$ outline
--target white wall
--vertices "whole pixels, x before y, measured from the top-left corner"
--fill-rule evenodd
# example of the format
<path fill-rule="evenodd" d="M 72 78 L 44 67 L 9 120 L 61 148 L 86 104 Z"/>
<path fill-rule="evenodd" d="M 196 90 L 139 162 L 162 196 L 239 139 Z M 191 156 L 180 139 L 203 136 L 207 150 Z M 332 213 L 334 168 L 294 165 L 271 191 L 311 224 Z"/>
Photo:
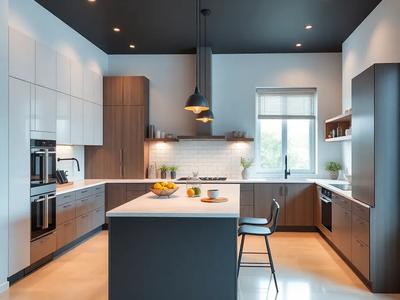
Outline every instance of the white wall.
<path fill-rule="evenodd" d="M 0 177 L 0 241 L 0 293 L 6 289 L 8 285 L 7 281 L 8 271 L 8 170 L 8 89 L 8 0 L 0 0 L 0 108 L 0 164 L 1 168 Z"/>
<path fill-rule="evenodd" d="M 108 58 L 107 54 L 98 48 L 55 16 L 41 6 L 33 0 L 11 0 L 9 10 L 9 26 L 14 28 L 62 54 L 81 63 L 97 72 L 106 73 L 108 66 Z"/>
<path fill-rule="evenodd" d="M 349 37 L 343 44 L 343 57 L 342 61 L 343 77 L 343 110 L 351 107 L 351 80 L 374 63 L 387 63 L 400 62 L 400 1 L 396 0 L 383 0 L 359 26 Z M 348 142 L 343 145 L 343 155 L 345 166 L 351 171 L 351 143 Z"/>
<path fill-rule="evenodd" d="M 109 68 L 108 75 L 143 75 L 150 79 L 150 124 L 154 124 L 157 128 L 168 133 L 173 133 L 179 135 L 189 135 L 195 133 L 195 123 L 193 113 L 188 112 L 183 109 L 187 99 L 194 92 L 195 80 L 195 55 L 111 55 L 109 58 Z"/>
<path fill-rule="evenodd" d="M 324 142 L 324 120 L 339 114 L 341 110 L 341 54 L 337 53 L 313 54 L 245 54 L 213 55 L 213 110 L 215 118 L 214 127 L 214 134 L 225 134 L 233 130 L 242 130 L 247 132 L 249 136 L 254 136 L 256 120 L 255 115 L 256 95 L 256 88 L 263 87 L 310 87 L 317 88 L 318 98 L 318 175 L 325 175 L 324 164 L 327 160 L 342 161 L 340 144 L 328 143 Z"/>
<path fill-rule="evenodd" d="M 57 158 L 70 158 L 72 157 L 78 159 L 80 167 L 80 171 L 78 171 L 76 162 L 72 161 L 61 161 L 57 163 L 57 168 L 63 170 L 68 171 L 68 178 L 69 182 L 80 180 L 84 179 L 85 169 L 84 150 L 84 146 L 72 146 L 58 145 L 56 150 L 57 154 Z"/>

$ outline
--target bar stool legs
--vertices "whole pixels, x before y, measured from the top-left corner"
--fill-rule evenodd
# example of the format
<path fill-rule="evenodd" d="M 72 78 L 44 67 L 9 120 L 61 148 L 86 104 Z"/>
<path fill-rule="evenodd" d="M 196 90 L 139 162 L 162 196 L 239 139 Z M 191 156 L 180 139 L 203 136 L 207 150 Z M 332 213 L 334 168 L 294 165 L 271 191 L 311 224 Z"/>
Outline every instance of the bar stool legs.
<path fill-rule="evenodd" d="M 240 266 L 241 266 L 241 262 L 243 251 L 244 244 L 245 240 L 245 235 L 243 235 L 241 239 L 240 249 L 239 254 L 238 262 L 237 271 L 237 277 L 239 276 Z"/>
<path fill-rule="evenodd" d="M 275 286 L 278 293 L 279 291 L 276 278 L 275 270 L 273 260 L 269 243 L 268 238 L 269 237 L 265 236 L 265 239 L 267 250 L 268 255 L 271 268 L 272 273 L 274 280 Z"/>

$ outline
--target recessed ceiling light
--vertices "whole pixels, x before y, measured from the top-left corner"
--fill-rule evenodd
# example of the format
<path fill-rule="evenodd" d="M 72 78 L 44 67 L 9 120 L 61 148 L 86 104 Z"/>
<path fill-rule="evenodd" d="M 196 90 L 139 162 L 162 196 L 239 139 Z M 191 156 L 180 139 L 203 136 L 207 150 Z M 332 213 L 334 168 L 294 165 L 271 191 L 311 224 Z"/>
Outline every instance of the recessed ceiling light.
<path fill-rule="evenodd" d="M 306 24 L 308 25 L 305 25 L 305 29 L 308 30 L 312 29 L 313 27 L 314 26 L 310 24 Z"/>
<path fill-rule="evenodd" d="M 302 47 L 302 44 L 300 43 L 296 43 L 296 45 L 294 46 L 298 47 Z"/>
<path fill-rule="evenodd" d="M 115 32 L 120 32 L 121 31 L 120 28 L 116 27 L 114 27 L 113 30 Z"/>
<path fill-rule="evenodd" d="M 128 46 L 133 49 L 135 48 L 135 45 L 131 44 Z"/>
<path fill-rule="evenodd" d="M 92 3 L 96 2 L 96 0 L 88 0 L 88 2 Z"/>

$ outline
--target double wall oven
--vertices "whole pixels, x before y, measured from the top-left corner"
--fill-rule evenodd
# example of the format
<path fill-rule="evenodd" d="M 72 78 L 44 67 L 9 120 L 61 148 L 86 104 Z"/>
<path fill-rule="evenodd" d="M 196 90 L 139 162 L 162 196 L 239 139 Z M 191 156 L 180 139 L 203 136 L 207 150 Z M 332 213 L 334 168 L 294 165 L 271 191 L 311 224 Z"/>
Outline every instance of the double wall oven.
<path fill-rule="evenodd" d="M 56 228 L 56 140 L 31 140 L 31 192 L 31 241 L 35 240 L 54 231 Z"/>

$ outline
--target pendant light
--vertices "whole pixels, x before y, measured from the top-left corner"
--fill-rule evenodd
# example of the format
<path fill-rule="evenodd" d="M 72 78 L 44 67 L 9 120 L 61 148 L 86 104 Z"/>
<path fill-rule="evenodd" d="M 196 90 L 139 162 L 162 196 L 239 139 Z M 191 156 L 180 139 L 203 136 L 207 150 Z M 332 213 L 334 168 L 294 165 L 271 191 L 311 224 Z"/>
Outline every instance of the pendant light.
<path fill-rule="evenodd" d="M 200 121 L 204 123 L 212 122 L 214 120 L 214 116 L 212 110 L 209 108 L 210 109 L 200 112 L 196 118 L 197 121 Z M 207 40 L 206 35 L 207 31 L 206 22 L 206 18 L 211 14 L 211 10 L 209 9 L 203 9 L 202 8 L 201 13 L 204 17 L 204 46 L 206 46 Z M 207 74 L 207 68 L 205 65 L 205 71 Z"/>
<path fill-rule="evenodd" d="M 200 13 L 199 15 L 200 5 L 199 0 L 197 0 L 196 3 L 196 44 L 197 42 L 196 49 L 196 85 L 194 93 L 188 98 L 184 109 L 191 111 L 196 114 L 199 114 L 200 112 L 209 110 L 209 105 L 207 100 L 200 92 L 198 87 L 199 85 L 199 69 L 200 53 L 199 55 L 200 47 Z"/>

